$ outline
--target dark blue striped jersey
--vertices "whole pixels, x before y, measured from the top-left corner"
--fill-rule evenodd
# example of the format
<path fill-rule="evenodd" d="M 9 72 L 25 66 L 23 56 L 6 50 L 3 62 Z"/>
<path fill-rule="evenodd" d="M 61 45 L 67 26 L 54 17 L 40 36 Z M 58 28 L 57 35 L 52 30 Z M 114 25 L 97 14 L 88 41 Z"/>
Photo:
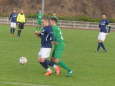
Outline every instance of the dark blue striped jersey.
<path fill-rule="evenodd" d="M 40 32 L 41 43 L 41 47 L 44 48 L 52 48 L 52 46 L 51 42 L 52 42 L 54 38 L 53 39 L 53 34 L 51 26 L 46 26 L 44 27 L 43 28 L 41 34 Z"/>
<path fill-rule="evenodd" d="M 17 17 L 17 13 L 11 13 L 9 17 L 9 20 L 12 22 L 16 23 Z"/>
<path fill-rule="evenodd" d="M 100 32 L 108 33 L 107 32 L 107 28 L 109 24 L 109 21 L 105 19 L 101 20 L 99 24 Z"/>

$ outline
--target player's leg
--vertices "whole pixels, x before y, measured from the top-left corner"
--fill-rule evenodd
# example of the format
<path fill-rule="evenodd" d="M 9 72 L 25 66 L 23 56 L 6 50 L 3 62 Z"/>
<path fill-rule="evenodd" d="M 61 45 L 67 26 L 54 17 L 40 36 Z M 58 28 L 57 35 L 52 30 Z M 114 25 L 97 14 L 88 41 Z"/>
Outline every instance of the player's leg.
<path fill-rule="evenodd" d="M 21 24 L 19 22 L 18 25 L 17 36 L 20 37 L 20 33 L 21 29 L 19 28 L 21 28 Z"/>
<path fill-rule="evenodd" d="M 107 51 L 107 49 L 105 47 L 104 42 L 99 43 L 101 44 L 101 46 L 106 53 Z"/>
<path fill-rule="evenodd" d="M 105 47 L 104 42 L 100 41 L 99 40 L 97 50 L 98 52 L 101 47 L 104 51 L 108 52 L 107 51 L 107 49 Z"/>
<path fill-rule="evenodd" d="M 107 50 L 104 45 L 104 42 L 106 38 L 106 33 L 99 33 L 98 40 L 98 45 L 97 50 L 98 52 L 100 48 L 103 48 L 104 51 L 108 51 Z"/>
<path fill-rule="evenodd" d="M 50 76 L 52 73 L 52 71 L 49 66 L 46 59 L 43 58 L 45 57 L 40 57 L 38 60 L 39 62 L 46 71 L 48 71 L 43 75 Z"/>
<path fill-rule="evenodd" d="M 15 28 L 13 28 L 13 36 L 15 32 Z"/>
<path fill-rule="evenodd" d="M 16 27 L 16 23 L 12 22 L 11 24 L 11 28 L 10 31 L 11 29 L 10 33 L 12 34 L 13 37 L 15 32 Z"/>
<path fill-rule="evenodd" d="M 21 35 L 22 29 L 24 29 L 24 24 L 23 23 L 19 23 L 19 24 L 18 28 L 19 26 L 17 36 L 20 37 Z"/>
<path fill-rule="evenodd" d="M 40 58 L 38 58 L 38 62 L 41 64 L 44 69 L 46 69 L 47 72 L 45 74 L 46 76 L 50 76 L 52 73 L 52 71 L 49 66 L 47 58 L 50 56 L 51 48 L 41 48 L 39 54 L 38 54 Z"/>
<path fill-rule="evenodd" d="M 51 59 L 49 62 L 47 59 L 47 61 L 49 65 L 50 66 L 54 68 L 57 75 L 60 75 L 61 71 L 60 67 Z"/>
<path fill-rule="evenodd" d="M 106 49 L 103 41 L 99 41 L 98 44 L 97 50 L 98 52 L 101 47 L 106 53 L 107 51 L 107 49 Z"/>
<path fill-rule="evenodd" d="M 56 63 L 58 65 L 63 68 L 68 72 L 72 71 L 71 70 L 63 61 L 60 61 L 60 58 L 62 54 L 61 55 L 62 51 L 58 51 L 58 53 L 57 51 L 54 57 L 52 57 L 52 61 Z"/>
<path fill-rule="evenodd" d="M 59 59 L 54 58 L 56 57 L 52 57 L 52 62 L 53 62 L 63 68 L 67 71 L 67 76 L 71 76 L 73 72 L 72 71 L 64 62 L 59 60 Z M 59 69 L 57 69 L 58 73 L 57 71 L 57 75 L 61 74 L 60 73 Z M 56 66 L 57 65 L 53 66 L 56 67 Z"/>
<path fill-rule="evenodd" d="M 101 46 L 100 42 L 101 44 L 101 33 L 99 33 L 98 37 L 98 41 L 97 52 L 100 50 Z"/>
<path fill-rule="evenodd" d="M 11 29 L 10 27 L 10 33 L 12 36 L 13 31 L 12 27 Z"/>
<path fill-rule="evenodd" d="M 107 50 L 104 44 L 104 42 L 106 38 L 107 34 L 105 33 L 103 33 L 101 45 L 104 51 L 107 52 Z"/>
<path fill-rule="evenodd" d="M 57 48 L 53 50 L 55 51 L 53 52 L 51 61 L 55 63 L 66 70 L 67 72 L 67 74 L 68 76 L 72 74 L 72 70 L 62 61 L 60 61 L 60 59 L 62 56 L 64 49 L 61 49 Z"/>
<path fill-rule="evenodd" d="M 18 29 L 18 31 L 17 36 L 20 37 L 21 33 L 21 29 Z"/>
<path fill-rule="evenodd" d="M 13 23 L 13 29 L 12 27 L 13 31 L 12 30 L 13 35 L 14 35 L 16 28 L 16 23 Z"/>
<path fill-rule="evenodd" d="M 10 26 L 10 33 L 12 36 L 13 32 L 13 23 L 11 21 Z"/>

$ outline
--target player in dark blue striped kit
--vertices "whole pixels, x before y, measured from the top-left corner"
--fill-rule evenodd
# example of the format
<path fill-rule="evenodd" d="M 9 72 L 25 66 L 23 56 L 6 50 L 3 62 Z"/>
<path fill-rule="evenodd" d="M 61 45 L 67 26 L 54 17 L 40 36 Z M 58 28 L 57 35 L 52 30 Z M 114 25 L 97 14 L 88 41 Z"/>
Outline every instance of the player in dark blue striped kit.
<path fill-rule="evenodd" d="M 16 22 L 17 18 L 17 15 L 16 10 L 12 10 L 14 11 L 10 14 L 9 18 L 10 24 L 10 34 L 14 36 L 15 31 L 16 27 L 17 20 Z"/>
<path fill-rule="evenodd" d="M 53 35 L 51 26 L 49 26 L 48 19 L 46 18 L 43 19 L 43 24 L 44 26 L 41 30 L 40 32 L 35 32 L 35 35 L 39 36 L 41 39 L 41 48 L 38 54 L 38 58 L 39 56 L 38 61 L 43 67 L 44 68 L 45 68 L 47 72 L 45 73 L 46 77 L 48 74 L 52 74 L 52 71 L 49 67 L 49 60 L 48 62 L 47 58 L 50 57 L 51 49 L 52 47 Z"/>
<path fill-rule="evenodd" d="M 97 51 L 99 51 L 101 47 L 105 52 L 107 52 L 107 50 L 104 45 L 104 42 L 108 33 L 109 33 L 111 28 L 109 24 L 109 20 L 108 22 L 107 17 L 104 13 L 102 16 L 102 19 L 99 24 L 99 29 L 100 29 L 98 37 L 98 44 Z"/>

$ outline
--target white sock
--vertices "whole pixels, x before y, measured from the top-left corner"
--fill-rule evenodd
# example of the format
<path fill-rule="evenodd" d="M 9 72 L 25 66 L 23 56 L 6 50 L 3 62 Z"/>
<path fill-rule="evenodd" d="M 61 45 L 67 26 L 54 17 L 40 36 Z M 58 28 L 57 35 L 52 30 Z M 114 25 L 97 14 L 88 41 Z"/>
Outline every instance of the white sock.
<path fill-rule="evenodd" d="M 52 67 L 56 68 L 58 66 L 54 64 L 54 66 Z"/>
<path fill-rule="evenodd" d="M 52 71 L 49 67 L 47 70 L 48 72 L 52 72 Z"/>

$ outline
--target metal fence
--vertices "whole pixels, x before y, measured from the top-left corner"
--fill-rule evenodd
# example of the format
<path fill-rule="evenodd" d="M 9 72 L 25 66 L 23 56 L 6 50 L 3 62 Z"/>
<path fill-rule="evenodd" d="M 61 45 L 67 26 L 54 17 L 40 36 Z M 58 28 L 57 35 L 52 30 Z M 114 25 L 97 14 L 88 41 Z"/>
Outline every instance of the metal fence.
<path fill-rule="evenodd" d="M 78 29 L 78 28 L 81 29 L 98 29 L 98 23 L 94 22 L 89 22 L 75 21 L 71 21 L 63 20 L 59 20 L 59 23 L 58 23 L 60 27 L 67 28 L 71 29 L 69 28 Z M 26 25 L 30 25 L 35 26 L 36 24 L 36 19 L 30 18 L 28 18 L 26 24 Z M 0 24 L 9 24 L 10 23 L 7 17 L 1 17 L 0 20 Z M 112 30 L 113 29 L 115 29 L 115 23 L 111 23 Z"/>

